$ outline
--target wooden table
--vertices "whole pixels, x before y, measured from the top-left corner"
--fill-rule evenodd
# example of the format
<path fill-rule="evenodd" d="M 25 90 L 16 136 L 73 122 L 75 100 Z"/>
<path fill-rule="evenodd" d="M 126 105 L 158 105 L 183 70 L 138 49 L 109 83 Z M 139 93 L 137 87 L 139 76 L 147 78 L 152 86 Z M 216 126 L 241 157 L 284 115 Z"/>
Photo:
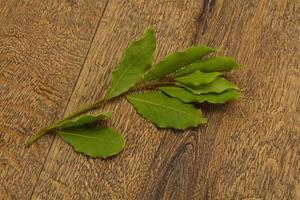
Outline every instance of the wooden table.
<path fill-rule="evenodd" d="M 51 0 L 47 1 L 33 0 L 0 0 L 0 199 L 178 199 L 288 199 L 300 199 L 300 91 L 300 40 L 300 0 L 130 0 Z M 175 50 L 181 50 L 191 45 L 202 44 L 222 48 L 220 55 L 233 56 L 247 68 L 230 73 L 230 79 L 241 85 L 244 95 L 242 100 L 222 106 L 210 106 L 203 111 L 210 121 L 207 125 L 183 132 L 159 129 L 142 119 L 123 98 L 102 109 L 115 111 L 110 125 L 123 132 L 127 140 L 126 149 L 119 155 L 109 160 L 93 159 L 77 153 L 67 144 L 53 134 L 49 134 L 30 147 L 25 147 L 24 142 L 34 132 L 69 113 L 82 105 L 95 101 L 102 96 L 111 79 L 110 73 L 120 60 L 123 50 L 133 40 L 141 36 L 144 30 L 152 24 L 157 32 L 158 43 L 156 61 Z"/>

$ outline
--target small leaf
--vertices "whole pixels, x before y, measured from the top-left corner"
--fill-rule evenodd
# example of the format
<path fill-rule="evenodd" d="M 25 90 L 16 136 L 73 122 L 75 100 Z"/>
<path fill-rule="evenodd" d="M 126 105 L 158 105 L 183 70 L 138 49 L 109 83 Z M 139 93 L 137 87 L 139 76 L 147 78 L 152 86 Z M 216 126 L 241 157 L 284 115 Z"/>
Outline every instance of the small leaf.
<path fill-rule="evenodd" d="M 191 86 L 184 85 L 180 83 L 176 83 L 176 85 L 183 87 L 195 94 L 210 93 L 221 93 L 221 92 L 233 89 L 238 90 L 239 88 L 233 83 L 223 78 L 219 77 L 212 82 L 208 84 L 191 87 Z"/>
<path fill-rule="evenodd" d="M 215 80 L 221 73 L 218 72 L 204 73 L 200 71 L 195 71 L 197 72 L 176 78 L 175 79 L 176 81 L 186 85 L 197 86 L 204 84 L 207 84 Z"/>
<path fill-rule="evenodd" d="M 221 93 L 213 93 L 201 94 L 197 95 L 190 92 L 183 88 L 171 86 L 167 86 L 169 87 L 161 87 L 160 90 L 161 90 L 168 95 L 172 97 L 177 98 L 184 102 L 189 103 L 196 102 L 201 103 L 205 102 L 205 101 L 209 103 L 220 104 L 240 98 L 241 94 L 237 91 L 235 90 L 231 90 L 225 91 Z"/>
<path fill-rule="evenodd" d="M 166 94 L 172 97 L 179 99 L 184 102 L 188 103 L 197 102 L 201 103 L 205 101 L 205 99 L 203 95 L 197 95 L 192 93 L 184 88 L 180 87 L 172 86 L 167 86 L 158 88 Z"/>
<path fill-rule="evenodd" d="M 150 27 L 145 33 L 142 39 L 132 43 L 126 50 L 122 60 L 116 70 L 112 74 L 112 82 L 110 87 L 106 95 L 106 99 L 110 99 L 119 95 L 125 92 L 136 83 L 140 80 L 147 69 L 151 66 L 153 61 L 156 44 L 154 29 Z"/>
<path fill-rule="evenodd" d="M 205 97 L 207 102 L 209 103 L 220 104 L 230 101 L 235 100 L 240 98 L 241 96 L 240 92 L 239 92 L 235 90 L 230 90 L 220 93 L 213 93 L 203 94 Z"/>
<path fill-rule="evenodd" d="M 127 97 L 129 101 L 134 107 L 143 117 L 152 122 L 161 128 L 166 128 L 185 129 L 189 127 L 195 127 L 199 125 L 207 122 L 206 118 L 203 117 L 201 111 L 196 109 L 193 105 L 189 104 L 185 104 L 177 99 L 171 98 L 167 96 L 160 92 L 146 92 L 148 93 L 136 94 L 128 95 Z"/>
<path fill-rule="evenodd" d="M 106 158 L 112 156 L 121 152 L 124 147 L 125 142 L 124 137 L 116 132 L 112 128 L 90 127 L 76 127 L 68 129 L 57 132 L 60 137 L 73 146 L 76 151 L 83 153 L 92 157 L 99 157 Z"/>
<path fill-rule="evenodd" d="M 217 57 L 213 57 L 206 60 L 196 62 L 191 64 L 177 73 L 173 74 L 173 77 L 177 77 L 192 73 L 198 70 L 202 71 L 203 72 L 208 72 L 225 71 L 229 71 L 232 69 L 237 68 L 243 66 L 239 64 L 231 57 L 227 57 L 215 56 Z"/>
<path fill-rule="evenodd" d="M 111 117 L 112 113 L 110 112 L 100 112 L 102 113 L 94 114 L 87 114 L 72 118 L 73 119 L 66 120 L 62 122 L 58 125 L 57 124 L 57 128 L 61 129 L 66 128 L 77 126 L 81 126 L 82 125 L 91 123 L 95 121 L 105 119 Z"/>
<path fill-rule="evenodd" d="M 195 46 L 197 47 L 192 47 L 183 52 L 176 52 L 167 56 L 164 60 L 161 61 L 155 66 L 145 75 L 144 79 L 145 81 L 149 81 L 157 79 L 176 71 L 177 70 L 183 67 L 200 59 L 204 56 L 210 53 L 215 51 L 215 49 L 204 46 Z"/>

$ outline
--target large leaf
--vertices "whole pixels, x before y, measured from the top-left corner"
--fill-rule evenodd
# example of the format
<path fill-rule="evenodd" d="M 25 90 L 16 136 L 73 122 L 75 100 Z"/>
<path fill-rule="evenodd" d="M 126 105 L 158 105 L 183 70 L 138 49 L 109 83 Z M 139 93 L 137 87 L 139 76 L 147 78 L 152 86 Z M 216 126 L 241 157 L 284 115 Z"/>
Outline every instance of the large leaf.
<path fill-rule="evenodd" d="M 184 85 L 180 83 L 176 83 L 176 85 L 183 87 L 195 94 L 210 93 L 220 93 L 225 91 L 235 89 L 233 90 L 238 90 L 239 88 L 233 83 L 223 78 L 219 77 L 212 82 L 208 84 L 191 87 L 191 86 Z"/>
<path fill-rule="evenodd" d="M 224 57 L 216 56 L 203 61 L 199 61 L 191 64 L 185 68 L 180 71 L 173 74 L 173 77 L 177 77 L 192 73 L 199 70 L 203 72 L 208 72 L 225 71 L 229 71 L 232 69 L 242 66 L 243 65 L 238 64 L 233 58 L 229 57 Z"/>
<path fill-rule="evenodd" d="M 119 65 L 116 69 L 112 74 L 112 82 L 110 87 L 106 95 L 106 99 L 110 99 L 119 95 L 125 92 L 136 83 L 141 79 L 145 71 L 151 66 L 153 61 L 156 44 L 154 29 L 150 27 L 145 33 L 142 39 L 132 43 L 126 50 L 122 60 Z"/>
<path fill-rule="evenodd" d="M 157 79 L 163 77 L 168 74 L 172 73 L 181 68 L 200 59 L 204 56 L 216 50 L 214 49 L 209 47 L 203 46 L 195 46 L 197 47 L 192 47 L 183 52 L 176 52 L 172 54 L 171 54 L 161 61 L 155 66 L 145 75 L 144 79 L 145 81 L 149 81 Z"/>
<path fill-rule="evenodd" d="M 203 84 L 207 84 L 215 80 L 221 73 L 218 72 L 204 73 L 200 71 L 195 71 L 197 72 L 176 78 L 175 79 L 176 81 L 181 83 L 185 85 L 198 86 Z"/>
<path fill-rule="evenodd" d="M 205 101 L 209 103 L 220 104 L 240 98 L 241 94 L 237 91 L 235 90 L 231 90 L 225 91 L 221 93 L 213 93 L 201 94 L 197 95 L 190 92 L 183 88 L 179 87 L 171 86 L 167 86 L 169 87 L 161 87 L 160 90 L 161 90 L 168 95 L 172 97 L 177 98 L 184 102 L 188 103 L 195 102 L 201 103 L 205 102 Z"/>
<path fill-rule="evenodd" d="M 90 127 L 73 127 L 75 128 L 66 129 L 58 132 L 58 135 L 62 137 L 65 141 L 72 145 L 76 151 L 83 153 L 92 157 L 99 157 L 106 158 L 114 155 L 119 153 L 124 147 L 125 142 L 124 137 L 116 132 L 112 128 Z"/>
<path fill-rule="evenodd" d="M 127 98 L 137 111 L 139 113 L 145 118 L 150 121 L 156 124 L 158 127 L 165 128 L 185 129 L 189 127 L 195 127 L 199 125 L 207 122 L 206 118 L 203 117 L 201 111 L 196 109 L 193 105 L 182 103 L 180 100 L 169 97 L 160 92 L 146 92 L 148 93 L 136 94 L 128 95 Z"/>
<path fill-rule="evenodd" d="M 91 123 L 95 121 L 104 119 L 108 118 L 113 114 L 110 112 L 100 112 L 102 113 L 94 114 L 87 114 L 72 118 L 73 119 L 66 120 L 57 125 L 57 128 L 61 129 L 66 128 L 77 126 L 81 126 L 82 125 Z"/>

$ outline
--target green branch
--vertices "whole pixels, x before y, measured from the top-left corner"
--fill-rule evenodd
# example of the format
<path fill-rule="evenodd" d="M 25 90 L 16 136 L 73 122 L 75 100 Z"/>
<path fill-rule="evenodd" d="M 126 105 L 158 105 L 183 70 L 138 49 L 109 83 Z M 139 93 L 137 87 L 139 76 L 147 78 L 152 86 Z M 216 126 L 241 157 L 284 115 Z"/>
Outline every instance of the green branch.
<path fill-rule="evenodd" d="M 103 98 L 91 104 L 87 105 L 76 111 L 70 114 L 66 117 L 55 122 L 48 126 L 43 128 L 31 136 L 26 142 L 27 145 L 30 145 L 39 139 L 44 135 L 50 132 L 55 130 L 59 124 L 67 120 L 75 117 L 97 108 L 102 105 L 108 102 L 110 99 Z M 147 89 L 154 89 L 158 87 L 175 84 L 173 83 L 175 82 L 167 81 L 169 82 L 161 81 L 157 81 L 155 82 L 151 82 L 147 84 L 141 84 L 131 88 L 127 93 L 129 93 Z"/>

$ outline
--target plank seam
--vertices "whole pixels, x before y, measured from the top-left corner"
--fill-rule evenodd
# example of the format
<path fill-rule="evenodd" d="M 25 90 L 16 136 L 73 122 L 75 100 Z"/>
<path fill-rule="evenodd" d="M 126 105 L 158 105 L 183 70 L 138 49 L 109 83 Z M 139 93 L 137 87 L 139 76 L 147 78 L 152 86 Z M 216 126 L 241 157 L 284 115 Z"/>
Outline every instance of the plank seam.
<path fill-rule="evenodd" d="M 217 0 L 204 0 L 202 7 L 202 10 L 201 10 L 199 15 L 196 19 L 196 29 L 195 34 L 192 40 L 192 45 L 196 45 L 197 40 L 199 36 L 200 31 L 200 27 L 201 25 L 203 26 L 203 30 L 201 34 L 202 36 L 205 32 L 205 31 L 207 28 L 208 27 L 206 17 L 207 19 L 207 15 L 213 11 L 216 1 Z"/>
<path fill-rule="evenodd" d="M 102 13 L 97 24 L 95 31 L 92 38 L 88 49 L 83 62 L 81 66 L 81 68 L 76 79 L 74 86 L 73 86 L 71 94 L 68 100 L 62 116 L 65 116 L 67 109 L 72 97 L 74 92 L 77 85 L 77 83 L 81 75 L 86 61 L 91 48 L 97 32 L 103 17 L 107 7 L 109 0 L 107 0 L 106 5 L 105 3 L 103 11 Z M 41 175 L 44 170 L 46 162 L 47 162 L 51 149 L 56 137 L 56 133 L 52 139 L 52 140 L 48 150 L 46 154 L 46 157 L 43 163 L 37 179 L 34 185 L 31 193 L 29 198 L 32 199 L 32 197 L 34 193 L 38 182 L 39 182 L 40 178 Z"/>
<path fill-rule="evenodd" d="M 203 25 L 204 27 L 204 31 L 207 27 L 207 23 L 206 21 L 207 15 L 213 11 L 216 1 L 217 0 L 204 0 L 201 11 L 200 12 L 196 18 L 196 29 L 194 35 L 191 39 L 191 41 L 190 41 L 192 45 L 196 45 L 197 40 L 199 36 L 200 30 L 200 26 Z M 168 175 L 170 166 L 174 161 L 180 157 L 185 148 L 188 143 L 185 143 L 189 140 L 187 138 L 183 143 L 183 145 L 181 145 L 177 148 L 179 149 L 166 165 L 166 169 L 162 177 L 158 183 L 157 185 L 162 186 L 167 181 L 165 180 Z M 165 186 L 162 190 L 161 187 L 157 187 L 158 189 L 154 191 L 155 198 L 153 199 L 157 199 L 163 195 L 165 191 Z M 165 130 L 163 133 L 164 135 L 161 140 L 155 154 L 155 158 L 157 156 L 159 151 L 162 144 L 166 139 L 166 134 Z M 155 163 L 155 159 L 151 162 L 149 170 L 150 169 L 151 169 Z M 143 188 L 143 192 L 141 193 L 146 193 L 148 188 L 144 187 Z M 202 35 L 204 34 L 203 32 Z M 213 143 L 215 142 L 214 140 Z"/>

